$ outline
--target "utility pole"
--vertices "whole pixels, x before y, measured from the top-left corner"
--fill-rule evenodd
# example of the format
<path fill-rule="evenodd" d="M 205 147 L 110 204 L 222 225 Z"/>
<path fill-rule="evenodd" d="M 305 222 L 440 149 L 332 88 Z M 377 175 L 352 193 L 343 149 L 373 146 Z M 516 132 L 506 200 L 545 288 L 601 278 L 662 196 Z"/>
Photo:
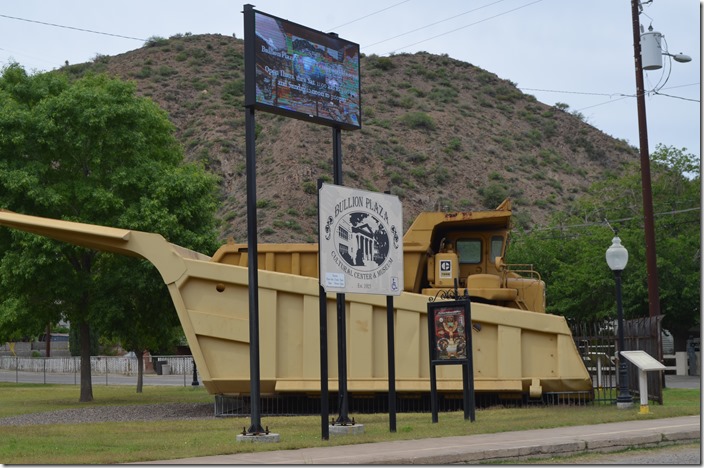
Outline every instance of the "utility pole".
<path fill-rule="evenodd" d="M 659 291 L 657 270 L 653 204 L 652 199 L 651 178 L 646 117 L 645 96 L 641 50 L 641 34 L 639 17 L 640 9 L 640 0 L 631 0 L 632 6 L 633 39 L 636 76 L 636 90 L 638 117 L 641 167 L 642 198 L 643 202 L 645 241 L 646 245 L 647 278 L 649 305 L 649 316 L 654 317 L 660 315 Z"/>

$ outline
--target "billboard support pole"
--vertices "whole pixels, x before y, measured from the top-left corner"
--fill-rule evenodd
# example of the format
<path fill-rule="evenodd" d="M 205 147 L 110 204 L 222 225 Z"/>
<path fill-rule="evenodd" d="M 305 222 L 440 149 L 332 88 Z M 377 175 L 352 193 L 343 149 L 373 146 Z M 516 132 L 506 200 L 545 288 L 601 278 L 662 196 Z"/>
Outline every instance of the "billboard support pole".
<path fill-rule="evenodd" d="M 335 423 L 341 425 L 348 425 L 355 423 L 349 419 L 349 402 L 347 388 L 346 326 L 345 305 L 345 293 L 338 293 L 336 297 L 337 320 L 338 362 L 338 389 L 339 415 Z M 340 127 L 333 127 L 332 135 L 333 145 L 333 172 L 334 184 L 343 186 L 342 156 L 341 131 Z"/>
<path fill-rule="evenodd" d="M 320 348 L 320 367 L 321 389 L 321 438 L 324 440 L 329 440 L 329 403 L 328 372 L 328 354 L 327 331 L 327 295 L 322 284 L 322 274 L 319 261 L 319 272 L 318 276 L 321 280 L 319 286 L 319 304 Z M 323 183 L 322 179 L 317 180 L 318 193 L 319 193 Z M 318 229 L 318 245 L 321 245 L 320 233 L 322 229 Z M 318 196 L 318 211 L 320 214 L 320 196 Z"/>
<path fill-rule="evenodd" d="M 262 434 L 264 430 L 261 425 L 260 404 L 260 370 L 259 347 L 259 334 L 258 273 L 257 226 L 256 199 L 256 162 L 255 139 L 255 110 L 249 106 L 246 110 L 245 130 L 246 134 L 246 169 L 247 209 L 248 252 L 249 310 L 250 364 L 250 390 L 251 424 L 246 433 L 253 434 Z"/>
<path fill-rule="evenodd" d="M 394 318 L 393 314 L 394 310 L 394 298 L 391 294 L 386 297 L 387 313 L 387 336 L 388 376 L 388 398 L 389 426 L 390 432 L 395 433 L 397 429 L 396 418 L 396 399 L 395 376 L 395 341 Z M 389 194 L 391 193 L 388 189 L 385 193 Z"/>
<path fill-rule="evenodd" d="M 257 219 L 256 204 L 256 155 L 255 132 L 255 108 L 250 105 L 245 107 L 246 173 L 247 221 L 248 246 L 247 248 L 248 264 L 249 340 L 250 372 L 250 407 L 251 423 L 249 428 L 241 435 L 246 436 L 257 436 L 265 432 L 261 425 L 260 402 L 260 367 L 258 281 Z M 245 51 L 245 77 L 246 87 L 253 95 L 255 74 L 255 45 L 254 14 L 253 5 L 247 4 L 244 7 Z"/>

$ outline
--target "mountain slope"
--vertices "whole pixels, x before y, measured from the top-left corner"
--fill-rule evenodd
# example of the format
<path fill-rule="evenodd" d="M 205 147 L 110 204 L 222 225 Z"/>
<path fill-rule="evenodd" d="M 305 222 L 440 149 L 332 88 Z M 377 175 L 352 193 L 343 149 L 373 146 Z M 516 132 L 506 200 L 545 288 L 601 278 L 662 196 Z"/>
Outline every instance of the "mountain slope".
<path fill-rule="evenodd" d="M 470 210 L 495 208 L 505 196 L 512 196 L 516 222 L 529 227 L 545 223 L 552 212 L 561 209 L 593 183 L 638 155 L 633 147 L 598 130 L 571 113 L 541 103 L 518 90 L 514 84 L 480 68 L 445 56 L 419 53 L 386 57 L 368 56 L 361 59 L 363 128 L 342 133 L 344 185 L 374 191 L 390 190 L 402 200 L 406 228 L 422 210 Z M 104 72 L 135 82 L 140 95 L 150 97 L 169 113 L 189 161 L 202 161 L 209 170 L 221 176 L 223 238 L 232 237 L 238 242 L 246 242 L 246 221 L 243 41 L 223 35 L 181 35 L 166 39 L 153 39 L 142 48 L 115 56 L 98 56 L 90 63 L 64 67 L 69 73 Z M 316 181 L 320 177 L 332 182 L 332 129 L 257 111 L 256 118 L 257 187 L 259 242 L 315 242 L 317 238 Z"/>

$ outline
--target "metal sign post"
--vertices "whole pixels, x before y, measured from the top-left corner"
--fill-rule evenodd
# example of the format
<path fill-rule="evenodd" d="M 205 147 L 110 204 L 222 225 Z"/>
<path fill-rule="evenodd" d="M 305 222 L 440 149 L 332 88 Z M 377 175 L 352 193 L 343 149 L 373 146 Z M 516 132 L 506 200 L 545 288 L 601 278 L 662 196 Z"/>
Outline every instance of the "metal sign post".
<path fill-rule="evenodd" d="M 329 440 L 329 425 L 328 421 L 329 415 L 328 354 L 327 331 L 327 295 L 322 285 L 319 285 L 319 299 L 320 343 L 320 368 L 321 390 L 321 436 L 323 440 Z M 319 191 L 322 188 L 323 180 L 318 178 L 317 185 Z M 318 231 L 318 245 L 320 245 L 320 228 Z M 318 198 L 318 212 L 320 209 L 320 201 Z M 317 276 L 321 277 L 320 268 Z"/>
<path fill-rule="evenodd" d="M 471 331 L 471 311 L 469 298 L 465 296 L 457 300 L 451 301 L 436 301 L 432 300 L 427 304 L 431 397 L 432 423 L 438 423 L 438 401 L 436 375 L 436 365 L 462 365 L 463 381 L 464 415 L 465 419 L 475 420 L 475 403 L 474 392 L 472 340 Z"/>
<path fill-rule="evenodd" d="M 394 318 L 393 314 L 394 306 L 394 296 L 389 295 L 387 298 L 387 336 L 388 370 L 388 394 L 389 416 L 389 422 L 390 432 L 396 432 L 396 399 L 395 376 L 395 350 L 394 327 Z"/>
<path fill-rule="evenodd" d="M 393 332 L 393 296 L 400 295 L 403 290 L 403 251 L 402 240 L 399 235 L 402 225 L 402 206 L 397 196 L 343 187 L 338 185 L 323 184 L 319 192 L 320 214 L 320 283 L 327 293 L 335 292 L 337 296 L 339 393 L 340 403 L 340 416 L 334 424 L 344 425 L 355 424 L 348 416 L 349 401 L 347 386 L 346 316 L 344 293 L 387 295 L 387 326 L 389 341 L 389 391 L 391 431 L 395 431 L 395 376 Z M 337 178 L 341 179 L 339 166 L 335 166 Z"/>

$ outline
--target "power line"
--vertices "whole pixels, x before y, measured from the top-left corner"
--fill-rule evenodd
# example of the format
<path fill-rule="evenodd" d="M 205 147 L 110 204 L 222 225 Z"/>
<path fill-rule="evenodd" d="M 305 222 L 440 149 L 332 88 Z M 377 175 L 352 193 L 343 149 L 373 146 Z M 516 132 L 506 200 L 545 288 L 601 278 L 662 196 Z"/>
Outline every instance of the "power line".
<path fill-rule="evenodd" d="M 612 93 L 583 92 L 577 91 L 557 90 L 519 87 L 517 88 L 523 91 L 533 91 L 549 93 L 570 94 L 592 96 L 607 96 L 611 98 L 615 96 L 619 96 L 619 99 L 612 99 L 608 101 L 577 109 L 579 111 L 588 109 L 616 102 L 623 99 L 628 98 L 637 97 L 636 94 Z M 656 91 L 650 91 L 645 94 L 651 93 L 657 95 L 674 98 L 695 102 L 700 102 L 700 100 L 693 99 L 670 95 Z M 665 88 L 670 89 L 698 85 L 698 83 L 693 84 L 681 85 Z"/>
<path fill-rule="evenodd" d="M 390 9 L 402 4 L 406 3 L 411 0 L 405 0 L 390 6 L 377 11 L 373 12 L 361 17 L 338 26 L 331 28 L 331 30 L 339 29 L 340 28 L 356 22 L 374 15 Z"/>
<path fill-rule="evenodd" d="M 127 36 L 97 31 L 75 27 L 56 24 L 23 18 L 15 17 L 7 15 L 1 14 L 0 13 L 0 17 L 21 21 L 49 26 L 54 27 L 67 29 L 96 34 L 115 37 L 139 41 L 143 42 L 147 42 L 147 39 L 145 39 Z"/>
<path fill-rule="evenodd" d="M 628 98 L 636 97 L 636 95 L 621 95 L 622 97 L 615 99 L 596 104 L 578 109 L 575 110 L 578 112 L 588 109 L 612 103 Z"/>
<path fill-rule="evenodd" d="M 410 34 L 421 30 L 459 17 L 464 15 L 495 4 L 505 1 L 506 0 L 498 0 L 494 2 L 477 8 L 475 8 L 442 20 L 411 30 L 371 44 L 365 45 L 364 48 L 370 47 Z"/>
<path fill-rule="evenodd" d="M 541 2 L 543 0 L 536 0 L 532 2 L 515 8 L 507 11 L 478 21 L 443 33 L 422 40 L 396 49 L 390 52 L 391 53 L 411 47 L 437 38 L 481 23 L 504 15 L 518 10 L 537 3 Z"/>
<path fill-rule="evenodd" d="M 519 87 L 517 88 L 523 91 L 532 91 L 553 93 L 570 94 L 586 95 L 605 96 L 612 97 L 616 96 L 623 97 L 636 97 L 636 94 L 612 93 L 605 93 L 589 92 L 577 91 L 561 90 L 547 89 L 531 88 Z M 699 83 L 692 83 L 683 85 L 671 86 L 663 89 L 672 89 L 699 85 Z M 662 94 L 655 91 L 652 91 L 656 94 Z"/>
<path fill-rule="evenodd" d="M 535 228 L 525 232 L 546 231 L 559 230 L 577 228 L 581 228 L 604 225 L 604 221 L 597 222 L 574 224 L 540 228 Z M 674 215 L 694 211 L 700 211 L 702 207 L 695 207 L 678 210 L 671 210 L 671 211 L 655 213 L 655 216 L 670 215 Z M 637 219 L 642 219 L 642 217 L 631 217 L 618 219 L 609 221 L 612 223 L 619 223 L 627 221 L 631 221 Z"/>
<path fill-rule="evenodd" d="M 683 100 L 687 101 L 696 102 L 700 102 L 700 100 L 687 98 L 683 97 L 670 95 L 668 94 L 662 93 L 655 91 L 654 94 L 657 95 L 669 97 Z"/>
<path fill-rule="evenodd" d="M 554 93 L 571 94 L 588 95 L 603 96 L 607 96 L 611 97 L 615 96 L 628 96 L 624 94 L 618 93 L 607 93 L 585 92 L 574 91 L 556 90 L 544 89 L 528 88 L 518 87 L 518 89 L 528 91 L 533 91 Z M 635 97 L 634 96 L 629 96 L 627 97 Z"/>

